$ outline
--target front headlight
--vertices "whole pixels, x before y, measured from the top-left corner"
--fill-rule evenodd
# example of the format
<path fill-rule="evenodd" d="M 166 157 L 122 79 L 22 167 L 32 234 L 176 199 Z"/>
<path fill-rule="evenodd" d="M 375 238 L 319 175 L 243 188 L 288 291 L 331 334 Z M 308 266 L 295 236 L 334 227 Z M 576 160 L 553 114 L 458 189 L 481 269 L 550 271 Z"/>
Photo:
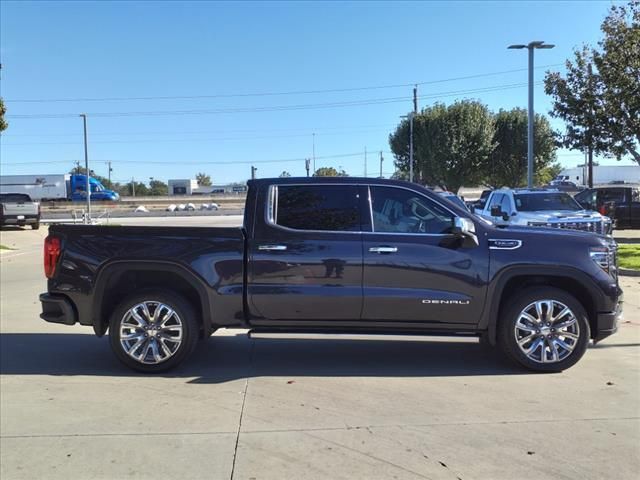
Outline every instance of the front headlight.
<path fill-rule="evenodd" d="M 615 268 L 614 254 L 612 250 L 607 247 L 602 246 L 598 247 L 590 247 L 590 256 L 593 261 L 601 268 L 610 275 L 612 269 Z"/>

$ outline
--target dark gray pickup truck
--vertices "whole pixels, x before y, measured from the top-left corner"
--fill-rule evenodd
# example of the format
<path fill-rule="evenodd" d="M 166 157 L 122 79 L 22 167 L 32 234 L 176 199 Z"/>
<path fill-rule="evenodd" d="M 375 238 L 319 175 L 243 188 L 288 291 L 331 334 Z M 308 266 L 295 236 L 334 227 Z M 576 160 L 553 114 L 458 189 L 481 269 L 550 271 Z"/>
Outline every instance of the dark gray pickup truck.
<path fill-rule="evenodd" d="M 623 296 L 617 281 L 615 242 L 606 237 L 584 232 L 522 227 L 497 227 L 424 188 L 405 182 L 352 178 L 286 178 L 249 181 L 243 228 L 130 227 L 51 225 L 43 253 L 49 292 L 41 294 L 42 318 L 49 322 L 92 326 L 99 337 L 109 331 L 111 345 L 118 358 L 128 366 L 146 372 L 163 371 L 182 362 L 194 349 L 198 339 L 211 335 L 217 328 L 245 328 L 276 332 L 326 332 L 467 335 L 481 336 L 489 344 L 498 345 L 510 358 L 534 371 L 560 371 L 573 365 L 582 357 L 590 340 L 599 341 L 616 331 Z"/>

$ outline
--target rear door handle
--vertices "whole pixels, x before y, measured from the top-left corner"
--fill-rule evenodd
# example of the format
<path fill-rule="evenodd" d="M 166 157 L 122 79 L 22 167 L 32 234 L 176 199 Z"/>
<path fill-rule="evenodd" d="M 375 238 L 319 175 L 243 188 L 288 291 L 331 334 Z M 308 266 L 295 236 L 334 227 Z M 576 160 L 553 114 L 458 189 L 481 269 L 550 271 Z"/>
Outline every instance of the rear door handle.
<path fill-rule="evenodd" d="M 287 246 L 285 245 L 259 245 L 258 248 L 259 251 L 285 251 L 287 250 Z"/>
<path fill-rule="evenodd" d="M 369 252 L 382 254 L 383 253 L 395 253 L 398 251 L 398 247 L 380 246 L 378 247 L 373 247 L 369 248 Z"/>

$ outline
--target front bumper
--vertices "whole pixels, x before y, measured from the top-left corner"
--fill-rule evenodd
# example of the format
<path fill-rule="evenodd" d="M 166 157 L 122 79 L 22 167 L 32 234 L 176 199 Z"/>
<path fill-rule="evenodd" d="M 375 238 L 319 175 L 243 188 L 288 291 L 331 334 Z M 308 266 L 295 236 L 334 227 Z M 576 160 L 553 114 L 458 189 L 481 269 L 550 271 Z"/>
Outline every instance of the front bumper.
<path fill-rule="evenodd" d="M 74 308 L 69 299 L 64 296 L 46 293 L 42 293 L 39 298 L 42 305 L 42 312 L 39 317 L 48 322 L 69 325 L 74 325 L 78 319 Z"/>
<path fill-rule="evenodd" d="M 615 311 L 611 312 L 597 313 L 597 330 L 593 339 L 594 343 L 598 343 L 600 341 L 617 332 L 618 326 L 623 314 L 623 296 L 621 294 Z"/>

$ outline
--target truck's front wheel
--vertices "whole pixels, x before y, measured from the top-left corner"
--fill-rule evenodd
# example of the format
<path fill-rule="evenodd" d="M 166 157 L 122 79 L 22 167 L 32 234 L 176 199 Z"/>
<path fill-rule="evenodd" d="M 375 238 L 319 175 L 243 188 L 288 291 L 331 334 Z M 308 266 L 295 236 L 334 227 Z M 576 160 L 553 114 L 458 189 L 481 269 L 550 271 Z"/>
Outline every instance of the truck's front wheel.
<path fill-rule="evenodd" d="M 147 373 L 161 372 L 173 368 L 184 360 L 194 350 L 199 334 L 199 330 L 194 311 L 190 304 L 183 298 L 170 292 L 159 290 L 150 290 L 128 297 L 117 306 L 110 318 L 109 329 L 110 344 L 118 359 L 130 368 Z"/>
<path fill-rule="evenodd" d="M 524 291 L 509 301 L 509 305 L 503 313 L 498 330 L 498 341 L 506 355 L 528 369 L 541 372 L 558 372 L 573 366 L 585 353 L 590 337 L 590 330 L 586 312 L 582 304 L 571 295 L 559 289 L 550 287 L 536 287 Z"/>

